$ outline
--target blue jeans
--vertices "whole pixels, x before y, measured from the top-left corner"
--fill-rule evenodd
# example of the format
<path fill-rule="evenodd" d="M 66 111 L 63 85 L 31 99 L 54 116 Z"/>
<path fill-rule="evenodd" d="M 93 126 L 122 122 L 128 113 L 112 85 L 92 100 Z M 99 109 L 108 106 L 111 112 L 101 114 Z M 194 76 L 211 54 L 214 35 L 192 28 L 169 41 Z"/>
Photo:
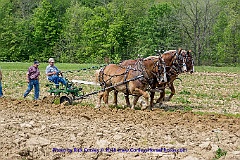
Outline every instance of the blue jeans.
<path fill-rule="evenodd" d="M 56 75 L 52 75 L 54 76 L 48 77 L 48 80 L 54 82 L 57 87 L 59 84 L 59 82 L 66 86 L 67 84 L 66 80 L 63 78 Z"/>
<path fill-rule="evenodd" d="M 3 95 L 2 88 L 2 83 L 0 79 L 0 97 L 4 96 Z"/>
<path fill-rule="evenodd" d="M 29 80 L 28 87 L 25 93 L 24 94 L 24 98 L 30 93 L 33 88 L 34 85 L 34 100 L 35 100 L 39 99 L 39 81 L 37 80 Z"/>

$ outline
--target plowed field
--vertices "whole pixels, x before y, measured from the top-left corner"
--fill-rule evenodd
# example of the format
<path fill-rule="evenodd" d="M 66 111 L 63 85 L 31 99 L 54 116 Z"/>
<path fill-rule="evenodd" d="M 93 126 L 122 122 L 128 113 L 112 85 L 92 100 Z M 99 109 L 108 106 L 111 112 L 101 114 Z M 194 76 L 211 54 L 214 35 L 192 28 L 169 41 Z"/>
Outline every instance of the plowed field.
<path fill-rule="evenodd" d="M 240 126 L 239 111 L 239 79 L 239 75 L 233 74 L 229 76 L 200 73 L 195 73 L 195 75 L 185 75 L 181 76 L 182 82 L 176 80 L 176 87 L 177 93 L 170 102 L 166 102 L 164 107 L 155 108 L 151 111 L 147 110 L 144 111 L 138 110 L 110 108 L 104 106 L 99 109 L 93 109 L 97 96 L 90 97 L 82 102 L 71 106 L 66 106 L 62 104 L 53 104 L 43 100 L 42 97 L 45 93 L 46 88 L 42 87 L 41 100 L 34 101 L 29 97 L 26 99 L 17 97 L 22 94 L 26 86 L 22 87 L 24 89 L 20 93 L 4 90 L 5 97 L 0 99 L 0 159 L 18 160 L 27 159 L 40 159 L 44 160 L 49 159 L 55 160 L 60 159 L 97 159 L 101 160 L 106 159 L 112 160 L 119 159 L 139 159 L 143 160 L 150 159 L 168 159 L 201 160 L 217 158 L 231 160 L 240 160 Z M 120 101 L 120 105 L 125 103 Z M 82 79 L 78 77 L 74 79 Z M 234 90 L 231 86 L 235 86 Z"/>

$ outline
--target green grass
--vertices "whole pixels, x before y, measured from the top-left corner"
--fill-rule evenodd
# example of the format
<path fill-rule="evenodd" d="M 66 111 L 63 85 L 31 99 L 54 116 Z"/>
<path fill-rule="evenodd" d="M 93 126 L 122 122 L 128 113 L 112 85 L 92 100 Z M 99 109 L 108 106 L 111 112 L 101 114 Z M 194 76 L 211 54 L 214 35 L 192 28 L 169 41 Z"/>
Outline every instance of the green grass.
<path fill-rule="evenodd" d="M 74 71 L 88 69 L 95 67 L 92 69 L 99 68 L 101 66 L 103 66 L 103 64 L 86 64 L 68 63 L 55 63 L 55 67 L 56 66 L 62 71 L 69 71 L 67 70 Z M 0 62 L 0 66 L 3 71 L 6 70 L 23 71 L 27 71 L 27 70 L 33 63 L 14 62 L 13 62 Z M 40 71 L 45 71 L 45 70 L 48 65 L 48 63 L 40 63 L 39 67 Z"/>
<path fill-rule="evenodd" d="M 200 72 L 217 72 L 234 73 L 240 73 L 240 67 L 223 67 L 205 66 L 195 66 L 195 71 Z M 69 70 L 78 70 L 91 67 L 94 66 L 99 67 L 97 66 L 102 66 L 102 64 L 87 64 L 69 63 L 60 63 L 56 62 L 55 65 L 60 69 L 64 71 Z M 25 69 L 32 65 L 32 63 L 18 62 L 0 62 L 0 65 L 1 69 L 6 70 L 27 70 Z M 40 62 L 40 67 L 39 65 L 40 70 L 45 70 L 45 69 L 48 64 L 49 63 L 44 62 Z"/>
<path fill-rule="evenodd" d="M 192 94 L 188 91 L 184 90 L 179 93 L 181 94 L 188 95 Z"/>
<path fill-rule="evenodd" d="M 177 99 L 175 99 L 175 103 L 176 102 L 184 104 L 191 104 L 191 101 L 187 100 L 189 99 L 185 97 L 186 98 L 181 97 L 177 97 Z"/>
<path fill-rule="evenodd" d="M 184 106 L 184 111 L 192 111 L 194 109 L 190 106 Z"/>
<path fill-rule="evenodd" d="M 237 93 L 235 93 L 230 96 L 233 98 L 235 98 L 240 100 L 240 91 Z"/>
<path fill-rule="evenodd" d="M 208 97 L 208 94 L 204 93 L 196 93 L 198 94 L 194 94 L 199 98 L 204 98 Z"/>
<path fill-rule="evenodd" d="M 231 117 L 240 118 L 240 114 L 239 113 L 235 114 L 231 113 L 227 113 L 221 114 L 213 112 L 205 112 L 199 111 L 195 111 L 192 113 L 203 116 L 204 115 L 224 115 L 228 117 Z"/>
<path fill-rule="evenodd" d="M 240 73 L 240 67 L 222 67 L 206 66 L 195 66 L 195 71 L 200 72 L 218 72 L 233 73 Z"/>

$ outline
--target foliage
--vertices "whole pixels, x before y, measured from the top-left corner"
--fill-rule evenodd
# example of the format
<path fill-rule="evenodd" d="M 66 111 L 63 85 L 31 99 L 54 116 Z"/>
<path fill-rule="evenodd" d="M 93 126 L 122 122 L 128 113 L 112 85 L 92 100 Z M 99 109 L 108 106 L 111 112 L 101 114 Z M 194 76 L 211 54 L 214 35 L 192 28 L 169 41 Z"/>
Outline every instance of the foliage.
<path fill-rule="evenodd" d="M 240 2 L 236 0 L 231 0 L 233 1 L 224 1 L 220 4 L 223 6 L 227 6 L 219 13 L 218 19 L 217 17 L 217 22 L 214 26 L 214 33 L 217 33 L 216 34 L 212 36 L 213 43 L 216 44 L 216 48 L 214 50 L 216 54 L 216 58 L 215 60 L 217 64 L 236 64 L 240 62 L 240 50 L 239 52 L 240 44 L 240 31 L 239 33 L 240 27 L 240 6 Z"/>
<path fill-rule="evenodd" d="M 220 148 L 218 148 L 218 151 L 217 149 L 216 154 L 214 160 L 216 160 L 223 156 L 226 156 L 227 152 L 228 151 L 225 151 Z"/>
<path fill-rule="evenodd" d="M 140 24 L 138 30 L 138 37 L 140 40 L 139 45 L 142 46 L 141 51 L 142 49 L 145 56 L 153 55 L 153 51 L 156 50 L 164 50 L 175 49 L 179 47 L 180 37 L 180 32 L 178 29 L 179 24 L 174 17 L 175 14 L 171 5 L 167 3 L 162 3 L 164 4 L 158 4 L 153 6 L 149 9 L 147 17 L 143 17 L 142 21 L 140 21 Z"/>
<path fill-rule="evenodd" d="M 35 47 L 35 54 L 34 56 L 41 60 L 42 60 L 46 57 L 50 57 L 53 55 L 56 42 L 58 42 L 60 33 L 61 33 L 61 23 L 59 22 L 58 21 L 56 13 L 52 5 L 48 0 L 43 0 L 41 3 L 40 7 L 34 10 L 34 12 L 32 21 L 33 29 L 34 27 L 32 34 L 34 38 L 33 39 L 33 44 Z"/>
<path fill-rule="evenodd" d="M 62 62 L 93 63 L 107 63 L 111 62 L 116 63 L 125 59 L 134 59 L 139 55 L 144 56 L 155 55 L 154 50 L 163 50 L 175 49 L 181 47 L 185 49 L 192 49 L 197 65 L 210 65 L 223 66 L 228 65 L 235 66 L 240 63 L 240 5 L 238 0 L 205 0 L 201 1 L 195 0 L 175 0 L 171 2 L 164 0 L 75 0 L 67 0 L 63 1 L 59 0 L 37 0 L 33 1 L 29 0 L 2 0 L 0 6 L 0 61 L 31 61 L 35 59 L 42 61 L 46 61 L 49 57 L 53 57 Z"/>

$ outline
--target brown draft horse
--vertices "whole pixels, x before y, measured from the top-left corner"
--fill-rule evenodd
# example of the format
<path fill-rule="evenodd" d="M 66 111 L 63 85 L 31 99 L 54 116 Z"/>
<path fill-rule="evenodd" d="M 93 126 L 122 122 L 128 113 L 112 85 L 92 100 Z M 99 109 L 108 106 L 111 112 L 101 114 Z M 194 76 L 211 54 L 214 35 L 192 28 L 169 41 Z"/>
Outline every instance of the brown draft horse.
<path fill-rule="evenodd" d="M 183 55 L 184 62 L 186 65 L 186 72 L 188 72 L 193 73 L 194 71 L 194 61 L 193 57 L 191 53 L 193 51 L 189 50 L 187 51 L 185 50 L 182 51 L 182 57 Z"/>
<path fill-rule="evenodd" d="M 177 58 L 173 65 L 167 73 L 168 81 L 168 83 L 162 84 L 157 84 L 156 88 L 160 89 L 163 92 L 160 92 L 160 96 L 157 100 L 156 103 L 159 103 L 161 106 L 163 101 L 170 101 L 173 96 L 175 93 L 175 88 L 173 82 L 177 79 L 178 75 L 184 72 L 188 72 L 193 73 L 194 71 L 194 67 L 193 58 L 191 54 L 191 50 L 185 51 L 187 50 L 181 50 L 181 51 L 178 55 L 177 53 Z M 170 88 L 171 92 L 171 93 L 166 99 L 165 96 L 165 91 L 166 85 Z M 153 94 L 152 97 L 154 97 L 154 94 L 155 93 L 150 93 Z M 166 53 L 169 51 L 165 52 Z"/>
<path fill-rule="evenodd" d="M 181 49 L 177 50 L 179 51 L 173 50 L 169 51 L 161 56 L 166 65 L 166 69 L 168 73 L 170 69 L 176 59 L 176 55 L 180 53 L 183 50 Z M 136 64 L 137 60 L 126 60 L 119 64 L 124 67 L 130 66 L 134 66 Z M 162 85 L 166 83 L 166 80 L 165 82 L 157 83 L 152 83 L 150 87 L 151 89 L 155 89 L 157 86 L 158 85 Z M 154 107 L 153 106 L 153 100 L 155 92 L 152 92 L 151 90 L 150 99 L 150 108 Z M 125 94 L 125 98 L 127 106 L 129 107 L 131 106 L 129 100 L 129 95 L 127 94 Z M 115 105 L 117 105 L 117 98 L 118 92 L 116 89 L 114 92 L 114 97 Z M 156 59 L 160 57 L 158 56 L 151 56 L 146 58 L 145 59 L 145 60 L 150 59 Z"/>
<path fill-rule="evenodd" d="M 160 92 L 160 96 L 156 102 L 161 104 L 163 100 L 168 100 L 168 101 L 172 98 L 175 93 L 175 89 L 173 83 L 180 73 L 185 72 L 191 72 L 191 74 L 194 70 L 193 61 L 191 53 L 190 54 L 191 50 L 187 51 L 180 49 L 178 51 L 174 50 L 166 51 L 163 55 L 162 53 L 162 57 L 166 64 L 167 68 L 167 75 L 168 83 L 160 83 L 162 84 L 156 83 L 156 85 L 154 86 L 151 87 L 153 88 L 157 88 L 155 89 L 162 92 Z M 133 65 L 135 61 L 136 64 L 136 60 L 125 60 L 120 64 L 124 66 Z M 165 98 L 165 90 L 167 84 L 171 91 L 171 93 L 168 98 Z M 153 104 L 153 100 L 155 93 L 153 90 L 150 94 L 151 99 L 151 103 L 149 104 Z M 130 106 L 129 99 L 128 95 L 125 95 L 127 106 Z M 170 54 L 171 55 L 176 55 L 176 57 L 172 63 Z M 115 91 L 114 98 L 115 100 L 117 97 L 117 91 Z M 158 56 L 149 56 L 152 58 L 156 58 Z"/>
<path fill-rule="evenodd" d="M 194 67 L 193 58 L 191 52 L 191 50 L 185 51 L 187 50 L 182 50 L 177 56 L 176 62 L 174 63 L 172 67 L 167 74 L 168 79 L 168 83 L 158 85 L 157 88 L 160 88 L 162 92 L 160 92 L 160 96 L 157 100 L 156 103 L 158 103 L 161 105 L 163 101 L 170 101 L 174 94 L 176 93 L 175 88 L 173 84 L 173 82 L 177 79 L 178 75 L 182 73 L 187 72 L 193 73 L 194 71 Z M 166 85 L 170 88 L 171 92 L 171 94 L 167 97 L 165 97 L 165 91 Z"/>
<path fill-rule="evenodd" d="M 155 84 L 157 80 L 159 83 L 166 82 L 166 75 L 165 64 L 162 60 L 161 58 L 150 58 L 145 60 L 142 59 L 138 60 L 134 66 L 123 67 L 119 65 L 114 64 L 110 64 L 101 69 L 97 71 L 96 72 L 96 79 L 105 90 L 101 92 L 99 92 L 98 97 L 98 102 L 95 108 L 99 108 L 101 105 L 101 101 L 102 97 L 106 105 L 108 105 L 108 100 L 109 94 L 112 90 L 116 90 L 118 92 L 122 92 L 127 95 L 132 94 L 130 95 L 134 95 L 134 97 L 132 109 L 134 108 L 140 96 L 141 96 L 145 97 L 146 107 L 141 109 L 145 109 L 149 106 L 149 95 L 146 89 L 153 84 Z M 142 74 L 142 77 L 138 79 L 134 79 L 136 77 L 141 76 Z M 114 99 L 116 105 L 118 104 L 117 103 Z M 151 104 L 150 104 L 151 107 L 153 105 Z"/>

